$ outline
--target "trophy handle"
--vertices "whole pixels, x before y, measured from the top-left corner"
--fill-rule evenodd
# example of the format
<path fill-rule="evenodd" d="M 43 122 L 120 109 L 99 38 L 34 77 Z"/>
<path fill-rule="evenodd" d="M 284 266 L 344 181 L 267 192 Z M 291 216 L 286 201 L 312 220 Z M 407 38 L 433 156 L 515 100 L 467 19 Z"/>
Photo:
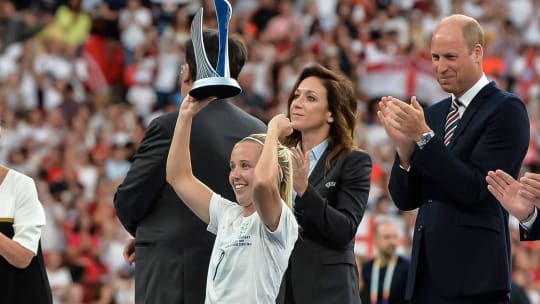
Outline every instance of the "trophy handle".
<path fill-rule="evenodd" d="M 192 22 L 191 31 L 192 40 L 193 44 L 196 63 L 196 78 L 199 79 L 214 77 L 219 77 L 219 76 L 212 66 L 208 59 L 206 55 L 206 51 L 204 46 L 202 24 L 203 8 L 201 7 L 197 12 Z"/>
<path fill-rule="evenodd" d="M 231 17 L 232 9 L 231 4 L 226 0 L 214 0 L 215 7 L 218 26 L 219 42 L 219 53 L 216 70 L 217 74 L 222 77 L 230 77 L 229 65 L 228 60 L 228 30 Z"/>

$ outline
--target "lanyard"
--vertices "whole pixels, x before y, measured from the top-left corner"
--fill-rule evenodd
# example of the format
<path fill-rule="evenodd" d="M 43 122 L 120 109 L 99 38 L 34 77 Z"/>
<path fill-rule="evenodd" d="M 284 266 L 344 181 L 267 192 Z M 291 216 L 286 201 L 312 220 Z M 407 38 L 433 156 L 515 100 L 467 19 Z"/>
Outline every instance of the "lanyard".
<path fill-rule="evenodd" d="M 387 265 L 387 269 L 384 278 L 383 285 L 382 304 L 388 304 L 389 297 L 391 284 L 397 262 L 397 256 L 393 256 Z M 371 279 L 370 296 L 370 304 L 377 304 L 378 302 L 379 279 L 380 269 L 380 260 L 378 257 L 373 263 Z"/>

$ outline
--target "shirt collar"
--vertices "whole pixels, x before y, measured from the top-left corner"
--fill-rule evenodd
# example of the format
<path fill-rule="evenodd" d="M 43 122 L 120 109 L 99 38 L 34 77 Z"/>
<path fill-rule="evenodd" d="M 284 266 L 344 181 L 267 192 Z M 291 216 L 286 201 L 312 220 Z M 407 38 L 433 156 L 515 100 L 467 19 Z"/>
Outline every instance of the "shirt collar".
<path fill-rule="evenodd" d="M 313 148 L 311 150 L 310 156 L 310 160 L 313 160 L 318 161 L 328 146 L 328 140 L 326 139 L 319 144 Z"/>
<path fill-rule="evenodd" d="M 489 84 L 489 81 L 484 73 L 483 73 L 481 78 L 467 91 L 460 97 L 458 98 L 459 100 L 465 108 L 469 105 L 473 98 L 479 93 L 482 88 L 488 84 Z M 452 93 L 452 98 L 454 101 L 457 97 L 453 94 Z"/>

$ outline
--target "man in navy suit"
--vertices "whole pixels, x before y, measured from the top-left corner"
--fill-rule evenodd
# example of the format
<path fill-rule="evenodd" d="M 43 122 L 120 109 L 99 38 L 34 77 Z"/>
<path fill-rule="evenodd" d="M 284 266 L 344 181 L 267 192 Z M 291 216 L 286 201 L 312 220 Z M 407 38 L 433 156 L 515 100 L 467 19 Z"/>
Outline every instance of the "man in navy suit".
<path fill-rule="evenodd" d="M 488 183 L 488 189 L 499 201 L 506 210 L 520 221 L 520 240 L 525 241 L 540 240 L 540 218 L 539 214 L 540 198 L 540 174 L 529 172 L 525 173 L 524 176 L 520 178 L 519 182 L 503 170 L 489 171 L 486 179 Z"/>
<path fill-rule="evenodd" d="M 451 96 L 426 109 L 425 113 L 414 96 L 408 104 L 392 97 L 383 97 L 379 104 L 381 109 L 378 113 L 387 133 L 397 146 L 397 155 L 392 169 L 389 190 L 397 206 L 404 211 L 419 208 L 414 233 L 411 263 L 405 297 L 413 303 L 476 303 L 508 303 L 511 280 L 511 247 L 508 224 L 508 213 L 488 191 L 485 177 L 490 170 L 501 168 L 516 178 L 530 141 L 528 116 L 523 102 L 516 96 L 500 89 L 484 75 L 482 66 L 484 47 L 483 30 L 476 20 L 463 15 L 453 15 L 443 19 L 437 26 L 431 41 L 432 64 L 439 84 Z"/>

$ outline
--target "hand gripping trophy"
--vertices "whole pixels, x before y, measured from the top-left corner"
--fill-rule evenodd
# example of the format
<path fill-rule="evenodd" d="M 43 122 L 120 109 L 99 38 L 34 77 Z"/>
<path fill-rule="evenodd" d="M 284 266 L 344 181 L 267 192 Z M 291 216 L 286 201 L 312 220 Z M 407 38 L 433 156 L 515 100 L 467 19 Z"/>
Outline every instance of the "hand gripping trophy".
<path fill-rule="evenodd" d="M 226 0 L 214 0 L 218 26 L 219 46 L 217 65 L 216 69 L 213 68 L 207 57 L 203 41 L 202 24 L 203 8 L 201 7 L 196 14 L 192 22 L 191 29 L 191 33 L 196 61 L 196 79 L 193 84 L 189 94 L 197 99 L 201 99 L 212 96 L 222 99 L 232 97 L 237 95 L 242 91 L 236 80 L 230 77 L 228 50 L 228 29 L 232 11 L 231 4 Z"/>

